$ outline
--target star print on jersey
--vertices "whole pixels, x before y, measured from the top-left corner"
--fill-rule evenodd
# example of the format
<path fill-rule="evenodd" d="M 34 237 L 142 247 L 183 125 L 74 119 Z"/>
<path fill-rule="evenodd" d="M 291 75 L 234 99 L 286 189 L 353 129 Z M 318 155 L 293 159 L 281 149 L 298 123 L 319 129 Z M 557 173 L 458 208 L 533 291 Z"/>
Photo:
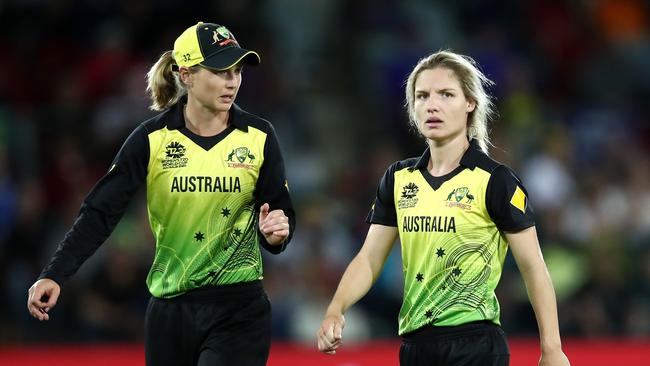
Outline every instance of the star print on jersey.
<path fill-rule="evenodd" d="M 199 232 L 196 232 L 194 236 L 194 238 L 195 240 L 200 242 L 204 240 L 205 237 L 203 233 Z"/>
<path fill-rule="evenodd" d="M 429 319 L 433 317 L 433 312 L 431 310 L 427 310 L 425 313 L 425 317 Z"/>
<path fill-rule="evenodd" d="M 222 216 L 224 217 L 228 217 L 231 213 L 230 209 L 226 208 L 223 208 L 221 211 Z"/>
<path fill-rule="evenodd" d="M 422 282 L 423 278 L 424 278 L 422 273 L 417 273 L 416 278 L 416 279 L 418 282 Z"/>
<path fill-rule="evenodd" d="M 444 256 L 445 254 L 445 253 L 444 249 L 440 248 L 438 248 L 436 252 L 437 257 L 439 258 Z"/>
<path fill-rule="evenodd" d="M 462 272 L 463 271 L 459 268 L 455 268 L 452 272 L 452 274 L 456 277 L 460 276 L 460 275 Z"/>
<path fill-rule="evenodd" d="M 242 231 L 238 228 L 236 228 L 233 232 L 236 237 L 239 237 L 242 233 Z"/>
<path fill-rule="evenodd" d="M 212 270 L 208 273 L 210 277 L 214 277 L 216 275 L 216 271 Z"/>

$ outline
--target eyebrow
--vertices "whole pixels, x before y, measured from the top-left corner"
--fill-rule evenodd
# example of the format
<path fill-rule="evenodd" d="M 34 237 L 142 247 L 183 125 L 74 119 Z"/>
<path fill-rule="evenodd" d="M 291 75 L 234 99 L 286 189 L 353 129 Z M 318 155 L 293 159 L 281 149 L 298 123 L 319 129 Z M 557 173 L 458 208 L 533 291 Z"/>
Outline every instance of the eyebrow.
<path fill-rule="evenodd" d="M 434 92 L 458 92 L 458 89 L 456 89 L 453 87 L 444 87 L 446 88 L 438 89 L 434 90 Z M 428 93 L 431 91 L 427 90 L 421 89 L 417 89 L 416 88 L 415 93 Z"/>

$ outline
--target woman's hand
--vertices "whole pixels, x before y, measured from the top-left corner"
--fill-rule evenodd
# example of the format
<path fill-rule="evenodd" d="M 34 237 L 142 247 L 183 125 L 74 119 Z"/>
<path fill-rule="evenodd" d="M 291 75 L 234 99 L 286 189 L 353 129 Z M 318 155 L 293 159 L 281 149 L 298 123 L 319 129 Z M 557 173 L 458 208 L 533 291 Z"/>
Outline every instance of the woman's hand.
<path fill-rule="evenodd" d="M 570 366 L 570 363 L 566 355 L 560 350 L 552 352 L 544 352 L 543 350 L 538 366 Z"/>
<path fill-rule="evenodd" d="M 260 207 L 259 222 L 259 230 L 264 236 L 269 245 L 280 245 L 284 243 L 290 234 L 290 227 L 288 218 L 281 209 L 274 210 L 269 212 L 270 205 L 267 202 Z"/>
<path fill-rule="evenodd" d="M 319 330 L 317 332 L 318 349 L 322 352 L 331 355 L 336 354 L 336 349 L 342 345 L 342 331 L 345 325 L 345 320 L 343 314 L 338 314 L 334 315 L 326 315 Z"/>
<path fill-rule="evenodd" d="M 41 321 L 45 320 L 49 320 L 49 316 L 48 312 L 56 305 L 60 292 L 60 286 L 54 281 L 46 277 L 35 282 L 28 290 L 28 298 L 27 307 L 30 314 L 37 319 Z"/>

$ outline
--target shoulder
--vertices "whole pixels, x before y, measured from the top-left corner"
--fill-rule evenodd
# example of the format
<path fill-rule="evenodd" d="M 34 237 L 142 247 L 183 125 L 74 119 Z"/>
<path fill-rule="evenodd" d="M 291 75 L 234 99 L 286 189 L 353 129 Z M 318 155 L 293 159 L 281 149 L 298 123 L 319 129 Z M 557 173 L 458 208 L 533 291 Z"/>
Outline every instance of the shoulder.
<path fill-rule="evenodd" d="M 518 184 L 521 184 L 521 180 L 514 171 L 513 169 L 508 166 L 503 164 L 498 164 L 490 173 L 490 182 L 493 183 Z"/>
<path fill-rule="evenodd" d="M 393 162 L 386 170 L 386 175 L 393 175 L 398 172 L 406 170 L 409 172 L 411 172 L 416 169 L 416 165 L 418 161 L 418 156 L 409 158 Z"/>
<path fill-rule="evenodd" d="M 275 130 L 273 126 L 270 121 L 255 114 L 249 112 L 236 105 L 233 105 L 233 110 L 235 114 L 236 123 L 262 131 L 268 134 L 275 134 Z"/>
<path fill-rule="evenodd" d="M 473 144 L 461 161 L 461 163 L 475 171 L 477 169 L 486 173 L 489 177 L 488 185 L 491 186 L 504 186 L 502 185 L 510 186 L 514 184 L 520 184 L 520 180 L 510 167 L 492 158 L 479 149 Z"/>
<path fill-rule="evenodd" d="M 416 169 L 416 166 L 419 160 L 419 157 L 413 157 L 405 159 L 394 162 L 391 166 L 396 171 L 401 171 L 405 169 L 413 170 Z"/>
<path fill-rule="evenodd" d="M 492 174 L 501 167 L 505 167 L 505 165 L 498 161 L 497 161 L 479 150 L 473 150 L 472 153 L 471 158 L 473 165 L 490 174 Z"/>
<path fill-rule="evenodd" d="M 149 119 L 142 122 L 138 128 L 142 129 L 148 134 L 166 128 L 172 129 L 174 126 L 173 118 L 174 114 L 174 107 L 166 110 Z"/>

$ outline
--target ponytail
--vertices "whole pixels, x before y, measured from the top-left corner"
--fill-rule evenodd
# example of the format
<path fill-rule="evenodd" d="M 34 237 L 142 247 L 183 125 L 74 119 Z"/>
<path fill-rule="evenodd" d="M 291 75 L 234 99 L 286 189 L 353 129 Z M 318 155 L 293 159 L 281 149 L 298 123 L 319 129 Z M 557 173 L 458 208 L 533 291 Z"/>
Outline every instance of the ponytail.
<path fill-rule="evenodd" d="M 152 102 L 149 108 L 155 111 L 162 111 L 174 105 L 187 91 L 180 81 L 178 74 L 171 69 L 174 62 L 172 55 L 172 51 L 166 51 L 160 57 L 158 61 L 154 64 L 146 75 L 147 83 L 147 92 Z"/>

